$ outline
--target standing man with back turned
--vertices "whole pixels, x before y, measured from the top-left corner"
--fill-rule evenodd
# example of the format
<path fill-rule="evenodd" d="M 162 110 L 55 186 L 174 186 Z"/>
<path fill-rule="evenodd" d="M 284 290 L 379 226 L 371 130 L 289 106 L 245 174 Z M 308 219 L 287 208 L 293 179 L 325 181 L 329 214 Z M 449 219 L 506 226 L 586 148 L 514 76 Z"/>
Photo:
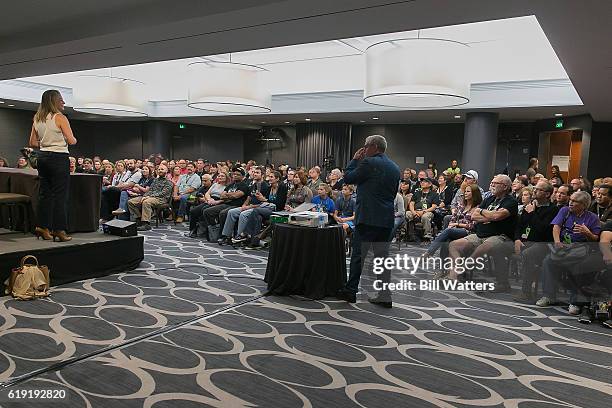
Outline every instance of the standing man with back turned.
<path fill-rule="evenodd" d="M 364 261 L 370 246 L 373 245 L 374 257 L 387 257 L 391 235 L 394 224 L 394 202 L 400 177 L 399 167 L 384 154 L 387 147 L 386 139 L 380 135 L 373 135 L 366 138 L 365 145 L 357 151 L 345 170 L 344 177 L 345 184 L 357 184 L 357 193 L 355 215 L 355 230 L 352 243 L 353 249 L 350 264 L 350 272 L 348 281 L 345 287 L 338 292 L 337 297 L 351 303 L 355 302 Z M 390 308 L 392 305 L 390 293 L 386 290 L 381 292 L 374 298 L 367 299 L 372 303 Z M 390 282 L 390 271 L 385 271 L 380 277 L 383 282 Z"/>

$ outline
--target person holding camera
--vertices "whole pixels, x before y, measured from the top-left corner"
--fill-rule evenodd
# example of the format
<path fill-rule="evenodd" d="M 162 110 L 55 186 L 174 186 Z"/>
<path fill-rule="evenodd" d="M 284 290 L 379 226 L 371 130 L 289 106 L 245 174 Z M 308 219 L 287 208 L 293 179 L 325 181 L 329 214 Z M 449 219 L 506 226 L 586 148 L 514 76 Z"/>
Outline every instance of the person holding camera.
<path fill-rule="evenodd" d="M 55 90 L 48 90 L 43 93 L 39 107 L 34 117 L 29 142 L 30 147 L 40 149 L 37 159 L 37 166 L 40 179 L 39 196 L 39 209 L 38 213 L 39 223 L 35 230 L 36 237 L 46 240 L 57 239 L 62 242 L 73 239 L 66 234 L 67 224 L 67 217 L 66 200 L 68 193 L 70 169 L 68 145 L 75 145 L 77 141 L 72 132 L 69 121 L 62 113 L 65 103 L 59 91 Z"/>

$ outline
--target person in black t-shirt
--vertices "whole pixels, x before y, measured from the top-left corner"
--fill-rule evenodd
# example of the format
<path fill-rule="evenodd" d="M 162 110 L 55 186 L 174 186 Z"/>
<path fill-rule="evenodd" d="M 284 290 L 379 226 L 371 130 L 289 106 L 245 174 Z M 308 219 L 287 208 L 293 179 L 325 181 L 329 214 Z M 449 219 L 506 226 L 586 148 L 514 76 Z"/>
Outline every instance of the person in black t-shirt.
<path fill-rule="evenodd" d="M 217 220 L 220 225 L 224 225 L 227 216 L 227 212 L 232 208 L 239 207 L 244 201 L 246 196 L 248 196 L 250 192 L 246 183 L 244 183 L 245 171 L 239 167 L 235 167 L 232 171 L 232 178 L 233 182 L 224 189 L 226 190 L 221 193 L 220 198 L 224 202 L 221 204 L 215 205 L 208 208 L 203 211 L 203 215 L 201 222 L 206 229 L 208 226 L 217 224 Z"/>
<path fill-rule="evenodd" d="M 533 294 L 531 289 L 543 260 L 549 252 L 548 243 L 553 241 L 552 228 L 551 223 L 559 211 L 559 207 L 551 203 L 550 199 L 554 188 L 549 182 L 541 180 L 534 188 L 534 200 L 525 206 L 518 220 L 514 236 L 514 253 L 523 257 L 523 281 L 521 294 L 514 298 L 518 301 L 532 301 Z"/>
<path fill-rule="evenodd" d="M 432 239 L 432 227 L 431 223 L 434 216 L 434 211 L 440 203 L 438 194 L 432 190 L 432 180 L 428 178 L 423 178 L 420 183 L 420 189 L 416 190 L 409 205 L 409 210 L 406 214 L 406 217 L 409 223 L 408 225 L 410 237 L 414 237 L 414 222 L 419 219 L 422 222 L 424 235 L 424 239 Z"/>
<path fill-rule="evenodd" d="M 503 259 L 504 249 L 511 251 L 511 247 L 504 248 L 504 244 L 511 243 L 515 233 L 515 226 L 518 210 L 518 202 L 510 195 L 511 189 L 511 179 L 506 175 L 501 174 L 494 177 L 490 184 L 491 195 L 482 201 L 478 211 L 472 213 L 472 219 L 475 223 L 475 233 L 461 239 L 452 241 L 449 247 L 449 254 L 451 258 L 456 259 L 467 253 L 471 253 L 470 257 L 475 258 L 488 254 L 497 259 L 496 266 L 496 281 L 495 292 L 506 292 L 510 290 L 507 276 L 508 272 Z M 450 270 L 449 278 L 456 279 L 457 275 L 454 270 Z"/>
<path fill-rule="evenodd" d="M 234 229 L 238 221 L 237 236 L 242 236 L 246 227 L 246 223 L 251 212 L 261 204 L 257 193 L 260 192 L 264 197 L 268 195 L 270 188 L 269 184 L 263 180 L 262 167 L 251 167 L 251 174 L 252 177 L 248 194 L 239 207 L 232 208 L 227 210 L 226 215 L 225 223 L 221 224 L 222 228 L 222 233 L 217 242 L 221 245 L 231 244 L 231 240 L 234 236 Z"/>

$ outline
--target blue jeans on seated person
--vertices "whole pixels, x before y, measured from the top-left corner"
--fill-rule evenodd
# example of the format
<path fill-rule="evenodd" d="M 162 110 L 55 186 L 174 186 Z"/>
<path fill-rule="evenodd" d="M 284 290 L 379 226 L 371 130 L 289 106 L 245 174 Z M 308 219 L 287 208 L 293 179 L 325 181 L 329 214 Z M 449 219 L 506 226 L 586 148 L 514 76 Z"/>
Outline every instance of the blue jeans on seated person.
<path fill-rule="evenodd" d="M 266 220 L 270 218 L 271 214 L 275 211 L 275 207 L 257 207 L 250 213 L 246 222 L 244 232 L 249 235 L 253 237 L 260 233 L 263 220 Z"/>
<path fill-rule="evenodd" d="M 117 216 L 117 219 L 129 221 L 130 215 L 129 209 L 128 206 L 128 201 L 131 197 L 128 194 L 127 190 L 121 191 L 118 209 L 123 209 L 127 212 L 119 216 Z"/>
<path fill-rule="evenodd" d="M 438 249 L 445 243 L 449 242 L 466 237 L 469 233 L 466 229 L 462 228 L 446 228 L 432 241 L 427 250 L 427 252 L 431 255 L 435 254 Z M 440 252 L 440 258 L 444 258 L 448 256 L 448 246 Z"/>
<path fill-rule="evenodd" d="M 395 217 L 394 222 L 394 226 L 391 233 L 391 239 L 393 239 L 394 238 L 398 228 L 405 223 L 405 216 L 403 215 L 400 217 Z M 350 225 L 350 228 L 353 229 L 354 227 L 354 225 Z"/>
<path fill-rule="evenodd" d="M 177 216 L 182 217 L 184 217 L 186 213 L 188 201 L 190 194 L 182 194 L 184 195 L 180 195 L 179 203 L 179 207 L 177 212 Z"/>
<path fill-rule="evenodd" d="M 227 213 L 227 217 L 223 226 L 222 235 L 228 237 L 234 237 L 234 230 L 237 220 L 238 224 L 237 235 L 244 233 L 247 222 L 248 216 L 252 213 L 254 209 L 249 209 L 242 211 L 240 207 L 230 209 Z"/>
<path fill-rule="evenodd" d="M 571 273 L 571 270 L 576 267 L 575 263 L 568 264 L 561 262 L 553 261 L 548 254 L 544 259 L 542 267 L 542 279 L 543 295 L 549 298 L 552 302 L 556 301 L 559 280 L 561 280 L 562 272 Z M 569 304 L 575 304 L 577 297 L 577 292 L 576 288 L 572 286 L 569 289 L 570 294 L 569 299 Z M 571 284 L 571 280 L 567 281 Z"/>

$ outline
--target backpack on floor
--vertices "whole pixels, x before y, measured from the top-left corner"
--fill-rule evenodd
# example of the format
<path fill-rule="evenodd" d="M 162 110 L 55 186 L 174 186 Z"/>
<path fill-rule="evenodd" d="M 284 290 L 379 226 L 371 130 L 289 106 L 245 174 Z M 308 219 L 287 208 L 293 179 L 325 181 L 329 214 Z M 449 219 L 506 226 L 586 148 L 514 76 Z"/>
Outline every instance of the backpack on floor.
<path fill-rule="evenodd" d="M 39 265 L 37 258 L 31 255 L 27 255 L 22 258 L 20 267 L 12 269 L 10 276 L 5 283 L 5 294 L 10 294 L 15 298 L 21 300 L 29 300 L 48 296 L 50 280 L 48 267 L 44 265 Z M 33 259 L 35 264 L 25 263 L 29 259 Z"/>

